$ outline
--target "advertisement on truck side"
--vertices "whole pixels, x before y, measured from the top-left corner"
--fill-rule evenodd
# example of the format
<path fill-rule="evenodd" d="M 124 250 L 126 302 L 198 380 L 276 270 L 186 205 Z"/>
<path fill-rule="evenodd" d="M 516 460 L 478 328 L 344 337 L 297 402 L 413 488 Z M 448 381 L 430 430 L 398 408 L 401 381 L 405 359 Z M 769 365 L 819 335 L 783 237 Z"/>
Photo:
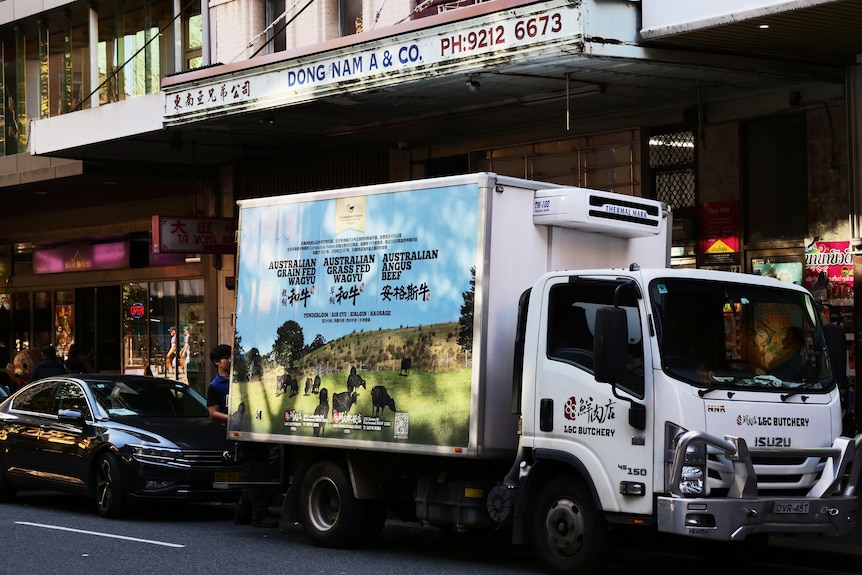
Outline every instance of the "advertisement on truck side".
<path fill-rule="evenodd" d="M 480 196 L 476 183 L 424 189 L 308 200 L 284 199 L 266 204 L 241 205 L 237 293 L 236 335 L 231 390 L 231 431 L 269 434 L 274 436 L 406 443 L 439 447 L 468 445 L 470 428 L 472 321 Z"/>

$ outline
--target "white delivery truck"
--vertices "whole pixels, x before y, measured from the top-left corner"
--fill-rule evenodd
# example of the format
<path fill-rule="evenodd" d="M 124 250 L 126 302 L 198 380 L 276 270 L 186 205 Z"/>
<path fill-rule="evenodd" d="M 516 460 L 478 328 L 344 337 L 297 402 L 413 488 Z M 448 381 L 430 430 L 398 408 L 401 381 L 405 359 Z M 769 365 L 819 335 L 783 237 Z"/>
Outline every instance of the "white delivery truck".
<path fill-rule="evenodd" d="M 778 532 L 844 535 L 856 521 L 860 440 L 841 437 L 840 407 L 815 302 L 804 287 L 753 275 L 669 268 L 669 209 L 659 201 L 482 173 L 240 201 L 234 364 L 229 401 L 233 414 L 228 432 L 235 441 L 268 443 L 280 450 L 285 517 L 297 518 L 316 545 L 357 545 L 377 535 L 389 514 L 455 531 L 507 526 L 515 544 L 531 543 L 549 570 L 589 570 L 601 564 L 610 528 L 627 523 L 719 542 Z"/>

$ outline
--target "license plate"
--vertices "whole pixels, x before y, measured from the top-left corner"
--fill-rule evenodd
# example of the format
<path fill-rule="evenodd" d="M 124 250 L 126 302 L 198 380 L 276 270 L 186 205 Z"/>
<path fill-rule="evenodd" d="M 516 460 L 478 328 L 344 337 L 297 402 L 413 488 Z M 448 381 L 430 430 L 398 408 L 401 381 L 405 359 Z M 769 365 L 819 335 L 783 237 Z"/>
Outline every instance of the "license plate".
<path fill-rule="evenodd" d="M 780 502 L 775 502 L 773 512 L 777 514 L 807 514 L 809 511 L 809 502 L 794 502 L 790 501 L 784 502 L 778 501 Z"/>
<path fill-rule="evenodd" d="M 244 472 L 236 471 L 238 472 L 214 472 L 214 482 L 241 482 L 246 480 L 246 476 Z"/>

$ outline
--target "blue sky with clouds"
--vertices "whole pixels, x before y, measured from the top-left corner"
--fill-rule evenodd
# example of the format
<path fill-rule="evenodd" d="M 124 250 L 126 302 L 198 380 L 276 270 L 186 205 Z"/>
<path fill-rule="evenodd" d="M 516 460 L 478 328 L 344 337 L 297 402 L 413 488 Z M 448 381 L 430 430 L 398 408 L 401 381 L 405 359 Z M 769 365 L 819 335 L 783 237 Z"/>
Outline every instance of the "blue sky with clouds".
<path fill-rule="evenodd" d="M 479 197 L 476 183 L 419 190 L 371 194 L 346 200 L 360 206 L 365 197 L 365 229 L 337 229 L 337 199 L 295 201 L 309 196 L 290 196 L 266 205 L 255 204 L 241 207 L 240 252 L 237 288 L 237 329 L 246 352 L 254 346 L 263 353 L 270 352 L 278 327 L 292 319 L 302 327 L 306 345 L 319 333 L 329 342 L 349 333 L 455 321 L 459 318 L 463 292 L 469 289 L 470 268 L 476 265 L 476 253 Z M 409 269 L 391 269 L 388 277 L 384 277 L 384 255 L 405 252 L 421 254 L 437 253 L 434 259 L 412 259 Z M 364 269 L 356 265 L 360 261 L 371 267 Z"/>

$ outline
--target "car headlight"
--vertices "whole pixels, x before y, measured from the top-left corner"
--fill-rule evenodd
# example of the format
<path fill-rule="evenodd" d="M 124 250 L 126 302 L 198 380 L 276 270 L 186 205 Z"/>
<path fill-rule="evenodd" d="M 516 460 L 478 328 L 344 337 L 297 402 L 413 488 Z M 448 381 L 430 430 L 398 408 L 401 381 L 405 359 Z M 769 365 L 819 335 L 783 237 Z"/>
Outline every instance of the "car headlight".
<path fill-rule="evenodd" d="M 166 464 L 178 464 L 182 459 L 182 451 L 178 449 L 170 449 L 162 447 L 157 447 L 141 445 L 131 447 L 133 458 L 141 460 Z"/>
<path fill-rule="evenodd" d="M 680 477 L 679 488 L 682 493 L 688 495 L 703 495 L 706 491 L 706 466 L 707 462 L 706 451 L 706 444 L 701 441 L 693 441 L 687 445 Z M 665 447 L 665 469 L 666 485 L 670 486 L 670 482 L 674 479 L 671 475 L 679 437 L 688 430 L 669 422 L 666 424 Z"/>

